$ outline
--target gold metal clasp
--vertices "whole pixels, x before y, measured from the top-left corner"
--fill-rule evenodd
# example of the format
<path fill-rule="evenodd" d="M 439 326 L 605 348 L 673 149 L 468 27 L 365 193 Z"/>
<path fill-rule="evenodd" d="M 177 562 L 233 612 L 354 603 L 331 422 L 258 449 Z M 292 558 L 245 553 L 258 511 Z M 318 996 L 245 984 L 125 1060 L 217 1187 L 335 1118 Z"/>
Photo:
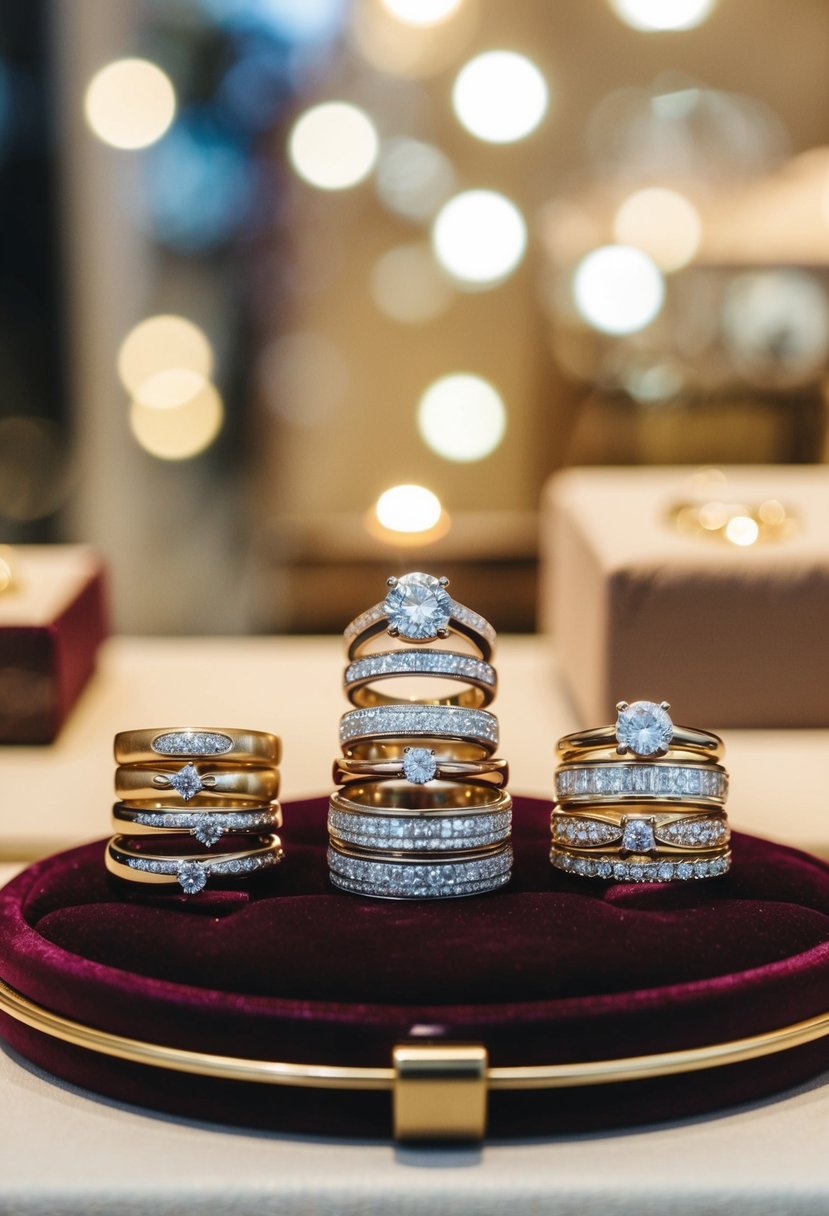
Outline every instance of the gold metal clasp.
<path fill-rule="evenodd" d="M 483 1045 L 413 1043 L 398 1045 L 393 1050 L 394 1073 L 393 1092 L 394 1136 L 401 1140 L 481 1140 L 486 1131 L 488 1053 Z"/>

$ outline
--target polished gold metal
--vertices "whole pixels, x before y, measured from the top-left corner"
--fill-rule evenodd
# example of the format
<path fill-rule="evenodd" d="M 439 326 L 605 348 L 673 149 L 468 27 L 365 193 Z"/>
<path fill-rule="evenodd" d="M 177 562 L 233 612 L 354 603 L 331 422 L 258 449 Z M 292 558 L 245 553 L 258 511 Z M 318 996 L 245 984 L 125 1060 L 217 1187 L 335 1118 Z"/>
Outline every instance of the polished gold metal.
<path fill-rule="evenodd" d="M 395 1067 L 378 1067 L 279 1062 L 195 1051 L 127 1037 L 66 1018 L 28 999 L 0 979 L 0 1013 L 47 1036 L 102 1055 L 162 1069 L 231 1081 L 329 1089 L 391 1091 L 395 1078 Z M 829 1038 L 829 1010 L 807 1019 L 740 1039 L 650 1055 L 600 1059 L 584 1062 L 488 1067 L 487 1084 L 490 1091 L 572 1088 L 658 1078 L 747 1062 Z"/>
<path fill-rule="evenodd" d="M 193 864 L 203 867 L 208 879 L 218 878 L 225 882 L 248 878 L 262 872 L 262 868 L 226 872 L 217 867 L 226 867 L 234 862 L 245 863 L 255 859 L 263 860 L 268 866 L 279 863 L 285 855 L 278 836 L 262 834 L 258 839 L 258 843 L 242 850 L 226 851 L 210 854 L 204 851 L 178 854 L 162 853 L 135 847 L 129 835 L 116 835 L 108 842 L 105 852 L 105 868 L 114 876 L 132 883 L 173 887 L 180 885 L 179 871 L 182 866 Z M 158 863 L 166 868 L 164 872 L 146 870 L 129 863 L 139 861 L 145 863 Z"/>
<path fill-rule="evenodd" d="M 401 767 L 405 750 L 414 745 L 433 751 L 439 764 L 474 763 L 491 760 L 492 747 L 439 736 L 430 737 L 418 736 L 414 743 L 410 738 L 376 739 L 361 739 L 346 743 L 343 749 L 343 760 L 348 763 L 388 764 L 395 761 Z M 505 763 L 499 760 L 492 763 Z"/>
<path fill-rule="evenodd" d="M 393 1087 L 393 1125 L 395 1138 L 399 1140 L 452 1140 L 475 1141 L 483 1138 L 486 1133 L 488 1052 L 482 1045 L 410 1043 L 396 1046 L 393 1051 L 394 1074 Z"/>
<path fill-rule="evenodd" d="M 627 760 L 640 764 L 655 763 L 668 761 L 685 762 L 689 755 L 703 757 L 716 763 L 723 759 L 725 748 L 722 739 L 714 733 L 675 725 L 670 747 L 655 757 L 639 756 L 628 752 L 624 753 Z M 618 760 L 622 757 L 617 740 L 615 724 L 572 733 L 559 738 L 556 748 L 560 763 L 589 760 Z"/>
<path fill-rule="evenodd" d="M 226 768 L 218 766 L 212 761 L 201 763 L 180 761 L 152 768 L 144 766 L 119 766 L 115 773 L 115 796 L 129 806 L 147 809 L 168 808 L 199 808 L 219 805 L 226 808 L 259 806 L 270 802 L 277 797 L 280 785 L 279 772 L 272 768 Z M 173 785 L 171 781 L 185 766 L 196 771 L 201 788 L 189 798 L 185 798 Z"/>
<path fill-rule="evenodd" d="M 114 803 L 112 820 L 114 831 L 130 838 L 141 835 L 187 833 L 192 829 L 179 821 L 185 819 L 208 821 L 222 821 L 228 819 L 256 819 L 258 824 L 247 827 L 232 826 L 225 829 L 227 835 L 245 834 L 266 835 L 282 827 L 283 819 L 280 803 L 275 800 L 269 803 L 240 807 L 235 802 L 228 806 L 195 807 L 191 809 L 190 805 L 164 809 L 132 807 L 122 802 Z M 164 823 L 145 823 L 146 818 L 165 819 Z"/>
<path fill-rule="evenodd" d="M 347 792 L 334 791 L 329 800 L 331 808 L 342 812 L 391 816 L 409 816 L 419 813 L 437 817 L 442 813 L 453 816 L 511 810 L 512 798 L 507 792 L 493 787 L 473 784 L 413 785 L 408 783 L 396 785 L 377 782 L 347 787 Z"/>
<path fill-rule="evenodd" d="M 433 753 L 436 763 L 435 776 L 426 784 L 430 790 L 435 782 L 456 782 L 468 785 L 482 785 L 500 788 L 506 786 L 509 776 L 508 762 L 502 759 L 489 759 L 474 761 L 441 760 L 432 748 Z M 384 782 L 392 780 L 406 780 L 406 775 L 402 766 L 402 751 L 400 759 L 378 760 L 358 760 L 348 757 L 339 757 L 333 762 L 333 783 L 348 788 L 355 784 L 360 785 L 370 782 Z"/>
<path fill-rule="evenodd" d="M 277 766 L 281 759 L 281 741 L 275 734 L 245 729 L 221 727 L 173 727 L 121 731 L 115 736 L 114 749 L 116 763 L 120 765 L 172 763 L 179 760 L 183 762 L 205 760 L 215 765 L 221 764 Z M 229 746 L 221 752 L 178 751 L 174 754 L 165 754 L 153 749 L 153 742 L 165 735 L 183 735 L 181 734 L 226 736 Z"/>

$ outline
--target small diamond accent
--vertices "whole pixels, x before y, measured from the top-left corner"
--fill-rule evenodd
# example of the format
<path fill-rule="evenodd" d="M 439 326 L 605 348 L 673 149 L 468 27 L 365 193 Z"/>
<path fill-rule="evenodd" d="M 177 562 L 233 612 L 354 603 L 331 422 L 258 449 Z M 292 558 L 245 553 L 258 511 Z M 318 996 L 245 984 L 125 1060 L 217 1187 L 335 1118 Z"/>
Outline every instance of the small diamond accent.
<path fill-rule="evenodd" d="M 403 754 L 402 767 L 404 775 L 411 784 L 426 784 L 434 778 L 437 772 L 437 763 L 434 750 L 418 747 L 406 747 Z"/>
<path fill-rule="evenodd" d="M 729 851 L 713 859 L 689 859 L 685 861 L 673 862 L 664 861 L 636 862 L 601 860 L 586 860 L 563 851 L 554 845 L 551 850 L 550 859 L 554 867 L 565 872 L 582 876 L 616 880 L 622 882 L 647 883 L 664 883 L 677 880 L 682 881 L 720 876 L 727 873 L 731 866 L 731 855 Z"/>
<path fill-rule="evenodd" d="M 179 883 L 186 894 L 193 895 L 203 890 L 207 882 L 207 873 L 204 866 L 200 863 L 192 861 L 180 863 L 177 873 Z"/>
<path fill-rule="evenodd" d="M 263 868 L 273 866 L 282 860 L 283 851 L 279 848 L 263 853 L 224 861 L 212 858 L 203 862 L 191 860 L 183 861 L 174 858 L 168 859 L 128 857 L 126 861 L 130 868 L 160 875 L 175 876 L 187 894 L 195 894 L 202 890 L 210 877 L 231 874 L 247 874 Z"/>
<path fill-rule="evenodd" d="M 182 798 L 185 802 L 191 800 L 203 787 L 198 771 L 193 764 L 187 764 L 177 772 L 166 776 L 169 784 Z"/>
<path fill-rule="evenodd" d="M 553 812 L 551 819 L 552 836 L 554 840 L 579 846 L 602 845 L 618 841 L 621 836 L 621 827 L 603 821 L 578 818 L 558 812 Z"/>
<path fill-rule="evenodd" d="M 663 753 L 669 748 L 673 735 L 673 724 L 667 712 L 661 705 L 646 701 L 639 701 L 628 705 L 619 711 L 616 726 L 616 735 L 619 746 L 643 757 Z"/>
<path fill-rule="evenodd" d="M 656 847 L 653 825 L 649 820 L 632 818 L 624 821 L 622 836 L 622 849 L 628 852 L 638 854 L 648 853 Z"/>
<path fill-rule="evenodd" d="M 204 814 L 191 829 L 191 834 L 208 848 L 219 841 L 224 834 L 225 828 L 219 817 L 212 817 Z"/>
<path fill-rule="evenodd" d="M 216 732 L 194 731 L 177 731 L 162 734 L 153 739 L 151 747 L 154 752 L 165 755 L 188 756 L 218 755 L 231 750 L 233 746 L 233 740 L 226 735 Z"/>
<path fill-rule="evenodd" d="M 274 828 L 278 817 L 269 811 L 255 812 L 241 812 L 211 813 L 193 812 L 184 813 L 156 811 L 136 814 L 133 822 L 150 827 L 164 829 L 180 829 L 187 830 L 204 844 L 212 844 L 222 836 L 224 832 L 244 832 Z M 199 829 L 204 830 L 201 835 Z"/>
<path fill-rule="evenodd" d="M 436 638 L 440 631 L 448 629 L 452 606 L 452 600 L 445 588 L 437 578 L 427 574 L 416 572 L 402 576 L 389 591 L 383 603 L 390 627 L 397 631 L 401 638 L 422 640 Z"/>
<path fill-rule="evenodd" d="M 658 828 L 656 834 L 658 839 L 664 843 L 672 845 L 702 848 L 719 846 L 727 843 L 730 837 L 729 827 L 725 819 L 713 818 L 686 818 L 665 823 Z"/>

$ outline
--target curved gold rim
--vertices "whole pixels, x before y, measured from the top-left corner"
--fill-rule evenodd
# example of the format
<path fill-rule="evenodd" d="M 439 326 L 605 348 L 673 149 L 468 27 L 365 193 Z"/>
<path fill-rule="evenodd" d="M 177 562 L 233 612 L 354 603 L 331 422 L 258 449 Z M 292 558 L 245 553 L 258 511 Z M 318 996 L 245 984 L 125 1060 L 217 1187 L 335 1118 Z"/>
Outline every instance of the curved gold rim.
<path fill-rule="evenodd" d="M 167 1070 L 229 1080 L 311 1088 L 367 1090 L 392 1090 L 396 1076 L 393 1067 L 360 1067 L 302 1064 L 250 1059 L 187 1050 L 141 1041 L 90 1027 L 46 1010 L 0 981 L 0 1011 L 17 1021 L 51 1037 L 104 1055 Z M 490 1090 L 554 1089 L 651 1079 L 744 1062 L 799 1047 L 829 1036 L 829 1012 L 800 1022 L 743 1039 L 677 1051 L 640 1056 L 573 1063 L 489 1068 L 486 1081 Z"/>

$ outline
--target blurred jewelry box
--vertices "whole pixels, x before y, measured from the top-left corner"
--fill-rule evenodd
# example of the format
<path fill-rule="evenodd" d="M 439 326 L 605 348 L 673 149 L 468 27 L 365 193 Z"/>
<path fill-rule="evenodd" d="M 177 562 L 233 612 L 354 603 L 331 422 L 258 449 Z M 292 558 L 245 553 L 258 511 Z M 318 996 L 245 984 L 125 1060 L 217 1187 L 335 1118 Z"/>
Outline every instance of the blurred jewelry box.
<path fill-rule="evenodd" d="M 543 494 L 541 534 L 540 627 L 554 636 L 560 664 L 583 722 L 608 722 L 619 699 L 669 700 L 681 722 L 707 722 L 723 727 L 829 727 L 829 469 L 818 466 L 731 466 L 697 472 L 681 467 L 566 470 L 550 479 Z"/>
<path fill-rule="evenodd" d="M 98 648 L 108 631 L 103 560 L 86 546 L 58 545 L 54 546 L 23 546 L 4 551 L 3 567 L 9 584 L 0 594 L 0 743 L 48 743 L 55 739 L 93 671 Z"/>

